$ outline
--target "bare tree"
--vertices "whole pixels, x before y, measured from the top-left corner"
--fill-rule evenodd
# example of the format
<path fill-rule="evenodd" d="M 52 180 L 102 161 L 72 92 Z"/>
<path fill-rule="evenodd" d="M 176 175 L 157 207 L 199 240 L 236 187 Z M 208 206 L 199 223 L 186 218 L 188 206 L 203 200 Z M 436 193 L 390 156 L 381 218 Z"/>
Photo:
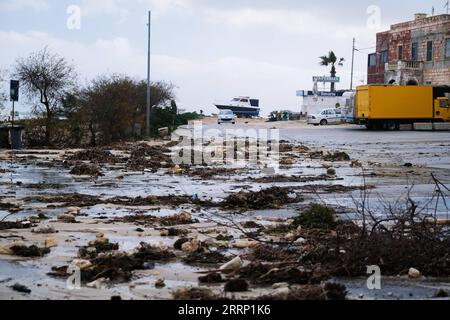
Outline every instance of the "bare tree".
<path fill-rule="evenodd" d="M 21 81 L 23 90 L 31 100 L 38 100 L 38 104 L 34 107 L 36 112 L 42 111 L 46 120 L 45 141 L 47 145 L 51 144 L 53 123 L 60 107 L 61 101 L 65 94 L 73 88 L 76 82 L 76 75 L 74 67 L 67 62 L 65 58 L 51 52 L 47 47 L 41 50 L 33 53 L 26 58 L 19 58 L 16 62 L 14 76 Z"/>
<path fill-rule="evenodd" d="M 82 92 L 82 100 L 83 112 L 88 118 L 88 126 L 91 137 L 91 145 L 95 145 L 100 142 L 106 144 L 120 140 L 129 138 L 131 136 L 136 136 L 136 124 L 143 125 L 145 121 L 146 105 L 146 94 L 147 86 L 145 81 L 139 81 L 124 75 L 113 74 L 108 76 L 101 76 L 92 81 L 90 85 Z M 162 82 L 152 83 L 152 106 L 162 106 L 169 103 L 174 97 L 173 85 Z M 153 121 L 157 120 L 161 122 L 159 109 L 155 107 L 153 111 Z"/>
<path fill-rule="evenodd" d="M 84 112 L 88 117 L 88 125 L 91 136 L 91 146 L 97 143 L 97 136 L 101 137 L 101 142 L 107 144 L 111 142 L 126 138 L 128 132 L 132 127 L 135 116 L 145 105 L 145 94 L 143 94 L 139 95 L 136 82 L 126 76 L 115 75 L 109 76 L 101 76 L 92 81 L 89 87 L 83 91 L 83 103 Z M 141 91 L 145 93 L 145 86 Z"/>

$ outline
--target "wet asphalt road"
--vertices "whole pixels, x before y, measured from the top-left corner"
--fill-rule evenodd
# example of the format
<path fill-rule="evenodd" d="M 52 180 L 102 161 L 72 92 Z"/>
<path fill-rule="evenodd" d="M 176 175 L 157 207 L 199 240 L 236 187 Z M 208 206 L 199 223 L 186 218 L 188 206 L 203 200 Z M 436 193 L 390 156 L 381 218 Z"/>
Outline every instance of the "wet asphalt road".
<path fill-rule="evenodd" d="M 255 123 L 251 122 L 247 124 L 242 122 L 235 125 L 227 124 L 223 125 L 211 124 L 205 124 L 202 128 L 206 136 L 220 132 L 224 135 L 228 133 L 240 136 L 248 130 L 271 129 L 275 128 L 279 130 L 280 139 L 301 143 L 309 146 L 343 150 L 350 154 L 353 158 L 384 163 L 396 163 L 400 164 L 409 163 L 427 167 L 450 170 L 450 132 L 391 131 L 369 131 L 365 127 L 348 125 L 320 127 L 309 126 L 302 122 L 283 122 L 269 123 L 259 122 Z"/>
<path fill-rule="evenodd" d="M 396 143 L 413 143 L 446 142 L 450 144 L 450 131 L 446 132 L 413 131 L 369 131 L 363 126 L 354 126 L 348 125 L 319 127 L 309 126 L 302 122 L 300 123 L 296 122 L 286 123 L 279 122 L 275 123 L 253 123 L 247 124 L 243 123 L 239 123 L 235 125 L 227 124 L 220 125 L 214 124 L 209 124 L 203 125 L 203 130 L 218 130 L 224 132 L 228 130 L 268 129 L 276 128 L 280 130 L 280 137 L 286 140 L 317 144 L 345 145 L 351 143 L 385 143 L 389 144 Z"/>

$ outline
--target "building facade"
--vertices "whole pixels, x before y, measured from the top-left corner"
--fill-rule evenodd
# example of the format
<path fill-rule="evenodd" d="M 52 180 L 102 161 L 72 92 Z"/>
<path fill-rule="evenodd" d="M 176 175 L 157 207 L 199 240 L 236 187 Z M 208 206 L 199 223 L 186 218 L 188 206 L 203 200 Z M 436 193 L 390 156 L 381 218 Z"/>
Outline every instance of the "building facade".
<path fill-rule="evenodd" d="M 303 101 L 300 112 L 302 116 L 317 114 L 324 110 L 324 109 L 335 108 L 337 104 L 344 106 L 347 100 L 343 96 L 345 91 L 329 92 L 323 92 L 319 91 L 316 95 L 313 91 L 305 91 L 301 90 L 297 92 L 297 96 L 303 98 Z"/>
<path fill-rule="evenodd" d="M 413 21 L 392 25 L 389 31 L 378 33 L 376 41 L 376 52 L 369 55 L 368 64 L 368 84 L 426 85 L 450 85 L 450 15 L 447 14 L 429 17 L 425 14 L 416 14 Z"/>

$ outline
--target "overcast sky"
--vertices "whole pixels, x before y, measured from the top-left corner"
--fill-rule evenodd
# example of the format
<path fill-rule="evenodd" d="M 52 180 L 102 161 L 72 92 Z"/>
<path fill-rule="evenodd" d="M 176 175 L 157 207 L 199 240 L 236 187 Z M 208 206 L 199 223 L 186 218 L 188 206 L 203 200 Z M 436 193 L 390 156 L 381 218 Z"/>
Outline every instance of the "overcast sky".
<path fill-rule="evenodd" d="M 276 109 L 299 110 L 300 100 L 295 94 L 297 89 L 312 89 L 312 76 L 328 74 L 328 69 L 319 65 L 318 56 L 325 54 L 331 49 L 347 60 L 344 67 L 337 69 L 342 81 L 337 87 L 347 89 L 350 85 L 350 75 L 352 38 L 357 37 L 357 47 L 366 49 L 356 53 L 355 72 L 355 84 L 361 84 L 366 78 L 367 54 L 374 50 L 376 32 L 388 29 L 391 24 L 412 19 L 415 12 L 425 12 L 430 14 L 434 5 L 437 14 L 444 13 L 444 0 L 411 0 L 407 2 L 387 0 L 374 1 L 326 0 L 305 1 L 301 0 L 48 0 L 0 0 L 0 68 L 9 70 L 18 56 L 24 56 L 47 45 L 54 51 L 66 57 L 76 65 L 81 84 L 100 74 L 124 73 L 137 78 L 146 78 L 147 33 L 146 24 L 148 9 L 153 11 L 152 50 L 152 79 L 169 81 L 175 84 L 178 104 L 189 110 L 215 111 L 213 102 L 228 101 L 234 96 L 245 95 L 260 99 L 264 114 Z M 69 29 L 66 24 L 71 15 L 66 12 L 72 4 L 81 8 L 81 29 Z M 27 109 L 22 103 L 20 109 Z"/>

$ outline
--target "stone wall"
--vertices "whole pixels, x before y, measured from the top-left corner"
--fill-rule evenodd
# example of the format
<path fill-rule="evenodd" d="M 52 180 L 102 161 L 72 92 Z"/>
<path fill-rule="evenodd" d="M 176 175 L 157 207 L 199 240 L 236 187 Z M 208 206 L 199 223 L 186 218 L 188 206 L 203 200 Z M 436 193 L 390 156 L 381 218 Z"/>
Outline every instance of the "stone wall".
<path fill-rule="evenodd" d="M 424 69 L 423 74 L 423 84 L 442 85 L 450 85 L 450 61 L 449 61 L 437 67 L 428 68 Z"/>
<path fill-rule="evenodd" d="M 381 52 L 389 50 L 389 42 L 390 32 L 389 31 L 385 32 L 377 33 L 377 46 L 376 44 L 377 52 L 377 66 L 368 66 L 368 84 L 384 84 L 385 76 L 385 65 L 381 63 Z"/>
<path fill-rule="evenodd" d="M 403 45 L 403 57 L 399 60 L 407 60 L 405 61 L 411 60 L 411 44 L 412 46 L 411 37 L 411 30 L 404 30 L 397 32 L 391 32 L 390 36 L 389 55 L 389 62 L 397 61 L 399 56 L 399 47 Z"/>

